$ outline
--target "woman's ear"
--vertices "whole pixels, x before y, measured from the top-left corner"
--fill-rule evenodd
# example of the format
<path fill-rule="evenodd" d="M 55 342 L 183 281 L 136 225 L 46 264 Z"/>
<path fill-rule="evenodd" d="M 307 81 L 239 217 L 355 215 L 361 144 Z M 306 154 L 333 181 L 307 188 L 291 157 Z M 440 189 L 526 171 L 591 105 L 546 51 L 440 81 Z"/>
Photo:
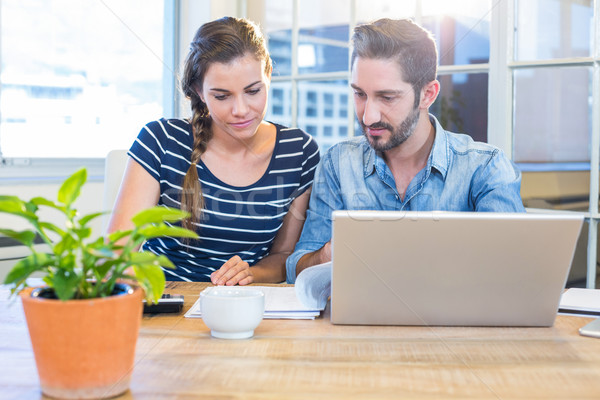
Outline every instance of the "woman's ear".
<path fill-rule="evenodd" d="M 438 80 L 433 80 L 424 86 L 421 91 L 421 97 L 419 107 L 423 109 L 428 109 L 433 103 L 436 99 L 439 94 L 440 84 Z"/>

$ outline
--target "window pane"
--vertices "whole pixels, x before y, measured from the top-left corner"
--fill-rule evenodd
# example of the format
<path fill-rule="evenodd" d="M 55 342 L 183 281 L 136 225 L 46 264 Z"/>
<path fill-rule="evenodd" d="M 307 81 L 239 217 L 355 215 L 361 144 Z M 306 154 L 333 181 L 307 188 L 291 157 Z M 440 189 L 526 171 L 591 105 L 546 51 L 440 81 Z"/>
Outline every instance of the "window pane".
<path fill-rule="evenodd" d="M 291 86 L 292 88 L 291 82 L 287 81 L 288 82 L 272 82 L 271 85 L 267 113 L 265 119 L 269 121 L 277 123 L 289 127 L 292 125 L 291 116 Z"/>
<path fill-rule="evenodd" d="M 485 63 L 489 62 L 490 44 L 490 25 L 492 4 L 491 0 L 463 0 L 442 2 L 438 0 L 423 0 L 422 5 L 423 19 L 423 26 L 428 29 L 434 34 L 438 47 L 440 65 L 461 65 Z"/>
<path fill-rule="evenodd" d="M 439 120 L 443 128 L 454 132 L 467 134 L 477 141 L 487 142 L 488 100 L 488 73 L 483 73 L 472 74 L 462 74 L 442 75 L 438 77 L 441 85 L 440 94 L 430 110 Z"/>
<path fill-rule="evenodd" d="M 3 0 L 1 6 L 2 68 L 0 78 L 2 83 L 0 102 L 2 113 L 0 136 L 0 148 L 4 157 L 105 157 L 110 149 L 129 147 L 143 124 L 162 115 L 163 33 L 164 1 L 133 0 L 124 2 L 119 0 L 96 1 L 42 0 L 31 1 Z M 144 9 L 144 18 L 138 13 Z"/>
<path fill-rule="evenodd" d="M 268 47 L 273 63 L 273 76 L 289 76 L 292 72 L 291 62 L 292 46 L 292 34 L 291 30 L 292 24 L 293 6 L 293 2 L 276 0 L 265 0 L 265 15 L 264 20 L 261 24 L 261 27 L 268 40 Z"/>
<path fill-rule="evenodd" d="M 340 128 L 347 128 L 348 124 L 348 120 L 347 116 L 348 110 L 347 98 L 348 92 L 348 82 L 345 80 L 337 81 L 303 81 L 298 83 L 298 126 L 314 136 L 319 144 L 321 151 L 324 151 L 332 145 L 342 139 L 339 134 L 342 130 Z"/>
<path fill-rule="evenodd" d="M 514 105 L 514 161 L 519 162 L 585 162 L 590 160 L 588 148 L 591 129 L 591 69 L 584 67 L 568 67 L 563 68 L 537 68 L 518 70 L 514 72 L 515 87 Z"/>
<path fill-rule="evenodd" d="M 405 0 L 401 1 L 379 0 L 356 0 L 356 14 L 358 23 L 363 23 L 370 22 L 377 19 L 384 18 L 391 18 L 395 19 L 404 18 L 410 18 L 415 16 L 415 7 L 416 1 Z"/>
<path fill-rule="evenodd" d="M 593 9 L 591 0 L 521 0 L 517 2 L 516 43 L 516 60 L 534 60 L 591 56 Z"/>
<path fill-rule="evenodd" d="M 299 26 L 300 24 L 298 51 L 298 73 L 313 73 L 343 71 L 348 70 L 348 52 L 350 9 L 347 1 L 340 0 L 324 2 L 320 0 L 304 0 L 299 3 Z"/>

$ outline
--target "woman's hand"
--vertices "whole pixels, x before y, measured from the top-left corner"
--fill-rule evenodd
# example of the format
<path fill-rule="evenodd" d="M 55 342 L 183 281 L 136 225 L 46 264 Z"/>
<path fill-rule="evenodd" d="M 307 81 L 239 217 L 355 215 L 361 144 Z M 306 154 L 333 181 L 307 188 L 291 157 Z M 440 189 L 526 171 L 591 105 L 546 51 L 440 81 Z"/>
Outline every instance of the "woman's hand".
<path fill-rule="evenodd" d="M 221 266 L 221 268 L 211 274 L 211 282 L 215 285 L 225 285 L 230 286 L 238 284 L 239 285 L 246 285 L 252 283 L 254 280 L 249 264 L 236 255 L 231 258 Z"/>

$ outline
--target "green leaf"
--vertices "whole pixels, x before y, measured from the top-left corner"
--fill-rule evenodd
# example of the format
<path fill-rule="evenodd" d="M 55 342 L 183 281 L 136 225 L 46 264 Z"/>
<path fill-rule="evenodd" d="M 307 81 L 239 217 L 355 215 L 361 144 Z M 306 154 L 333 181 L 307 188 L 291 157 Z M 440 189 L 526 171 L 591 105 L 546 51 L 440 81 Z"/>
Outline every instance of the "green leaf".
<path fill-rule="evenodd" d="M 70 272 L 74 271 L 77 266 L 77 262 L 76 257 L 74 254 L 67 254 L 66 256 L 58 257 L 57 258 L 59 262 L 58 261 L 57 269 L 62 270 Z"/>
<path fill-rule="evenodd" d="M 104 248 L 90 248 L 88 249 L 88 253 L 98 258 L 112 258 L 116 256 L 115 252 L 111 250 L 111 249 L 107 247 L 102 247 Z"/>
<path fill-rule="evenodd" d="M 0 212 L 3 212 L 20 216 L 25 218 L 31 221 L 37 220 L 37 216 L 33 212 L 29 211 L 27 207 L 27 203 L 15 196 L 8 196 L 2 195 L 0 198 Z"/>
<path fill-rule="evenodd" d="M 42 206 L 46 206 L 62 211 L 64 211 L 64 207 L 62 207 L 58 205 L 54 202 L 42 197 L 34 197 L 29 201 L 33 204 L 37 206 L 44 205 Z"/>
<path fill-rule="evenodd" d="M 86 215 L 79 219 L 79 224 L 82 226 L 86 225 L 87 223 L 96 218 L 103 215 L 109 214 L 111 212 L 96 212 L 98 213 L 94 213 Z"/>
<path fill-rule="evenodd" d="M 97 282 L 103 281 L 110 271 L 117 263 L 113 261 L 107 261 L 100 265 L 99 266 L 98 263 L 94 269 L 94 274 Z"/>
<path fill-rule="evenodd" d="M 160 267 L 160 266 L 152 264 L 142 264 L 140 265 L 134 266 L 134 270 L 136 278 L 146 293 L 146 301 L 150 303 L 155 303 L 162 295 L 164 291 L 166 281 L 164 273 Z"/>
<path fill-rule="evenodd" d="M 56 233 L 60 236 L 64 236 L 65 235 L 65 231 L 53 224 L 48 222 L 40 222 L 39 225 L 40 228 L 49 230 Z"/>
<path fill-rule="evenodd" d="M 163 267 L 165 267 L 171 269 L 175 269 L 175 265 L 173 264 L 169 258 L 164 255 L 160 255 L 158 258 L 158 263 Z"/>
<path fill-rule="evenodd" d="M 164 236 L 180 237 L 195 238 L 199 237 L 196 232 L 180 227 L 173 226 L 173 227 L 168 226 L 164 225 L 152 226 L 152 225 L 138 229 L 138 233 L 142 235 L 147 239 Z"/>
<path fill-rule="evenodd" d="M 30 247 L 32 246 L 36 236 L 36 232 L 28 230 L 20 231 L 16 231 L 8 229 L 0 229 L 0 233 L 4 235 L 12 238 L 24 244 L 25 246 Z"/>
<path fill-rule="evenodd" d="M 136 227 L 140 227 L 146 224 L 158 223 L 166 221 L 173 222 L 186 218 L 189 214 L 186 212 L 178 209 L 156 206 L 151 208 L 144 210 L 135 215 L 132 220 Z"/>
<path fill-rule="evenodd" d="M 43 270 L 47 267 L 55 264 L 55 258 L 50 255 L 42 253 L 34 253 L 18 261 L 13 267 L 4 280 L 4 284 L 18 284 L 26 279 L 34 272 Z"/>
<path fill-rule="evenodd" d="M 51 278 L 50 285 L 53 289 L 58 298 L 63 301 L 69 300 L 74 298 L 78 288 L 79 276 L 76 274 L 62 269 L 57 271 L 55 275 Z"/>
<path fill-rule="evenodd" d="M 112 278 L 104 281 L 97 281 L 94 288 L 96 292 L 95 298 L 96 297 L 106 297 L 111 296 L 112 293 L 115 285 L 115 279 Z"/>
<path fill-rule="evenodd" d="M 65 252 L 72 251 L 77 244 L 77 241 L 71 236 L 67 234 L 62 237 L 60 241 L 59 241 L 53 245 L 53 250 L 54 254 L 59 255 L 64 253 Z"/>
<path fill-rule="evenodd" d="M 127 230 L 123 231 L 116 231 L 112 233 L 107 236 L 109 241 L 112 243 L 118 242 L 121 239 L 125 237 L 130 235 L 132 232 L 132 230 Z"/>
<path fill-rule="evenodd" d="M 64 205 L 69 206 L 79 197 L 81 188 L 87 179 L 87 171 L 84 167 L 76 172 L 64 181 L 59 190 L 58 195 L 58 201 Z"/>
<path fill-rule="evenodd" d="M 79 228 L 73 229 L 73 231 L 80 239 L 84 239 L 90 237 L 92 233 L 92 228 L 86 227 L 84 228 Z"/>
<path fill-rule="evenodd" d="M 158 265 L 159 256 L 156 255 L 148 251 L 143 251 L 145 252 L 134 252 L 129 255 L 129 259 L 132 264 L 145 263 L 157 263 Z"/>

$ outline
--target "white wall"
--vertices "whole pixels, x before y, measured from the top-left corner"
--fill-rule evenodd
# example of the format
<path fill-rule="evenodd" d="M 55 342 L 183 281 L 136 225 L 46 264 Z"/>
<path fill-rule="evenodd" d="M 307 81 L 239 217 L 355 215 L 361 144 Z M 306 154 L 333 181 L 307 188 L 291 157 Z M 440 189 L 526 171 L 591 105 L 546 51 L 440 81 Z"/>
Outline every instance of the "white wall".
<path fill-rule="evenodd" d="M 52 200 L 56 200 L 58 190 L 61 183 L 50 183 L 46 184 L 40 183 L 35 184 L 5 185 L 0 185 L 0 195 L 15 195 L 25 200 L 29 200 L 33 197 L 40 196 L 46 197 Z M 104 182 L 88 182 L 83 187 L 80 197 L 76 203 L 76 207 L 81 214 L 85 214 L 102 210 L 102 198 L 104 186 Z M 4 214 L 0 214 L 0 226 L 5 226 L 8 220 L 12 225 L 13 229 L 22 229 L 28 226 L 28 223 L 23 219 Z M 49 210 L 45 210 L 41 215 L 50 219 L 55 223 L 62 224 L 60 217 Z M 93 229 L 101 229 L 101 223 L 99 220 L 92 224 Z"/>
<path fill-rule="evenodd" d="M 41 196 L 56 200 L 57 193 L 61 183 L 49 183 L 45 184 L 41 183 L 30 184 L 26 184 L 5 185 L 0 185 L 0 195 L 15 195 L 25 200 L 31 199 L 32 197 Z M 88 182 L 83 188 L 80 196 L 75 205 L 81 215 L 104 210 L 102 202 L 104 186 L 104 182 Z M 23 246 L 16 246 L 14 247 L 0 247 L 0 282 L 3 281 L 5 276 L 16 261 L 15 258 L 27 256 L 29 252 L 27 248 Z M 6 214 L 0 213 L 0 227 L 10 227 L 11 229 L 18 230 L 26 229 L 31 227 L 26 220 Z M 59 226 L 64 226 L 64 222 L 59 213 L 44 209 L 40 215 Z M 94 237 L 100 236 L 102 228 L 102 220 L 99 218 L 90 224 L 94 233 Z"/>

